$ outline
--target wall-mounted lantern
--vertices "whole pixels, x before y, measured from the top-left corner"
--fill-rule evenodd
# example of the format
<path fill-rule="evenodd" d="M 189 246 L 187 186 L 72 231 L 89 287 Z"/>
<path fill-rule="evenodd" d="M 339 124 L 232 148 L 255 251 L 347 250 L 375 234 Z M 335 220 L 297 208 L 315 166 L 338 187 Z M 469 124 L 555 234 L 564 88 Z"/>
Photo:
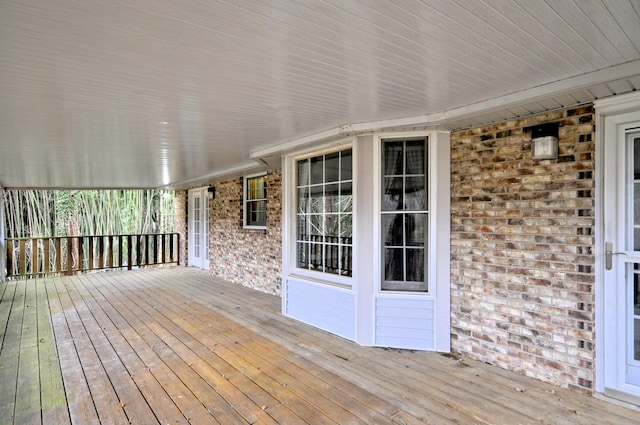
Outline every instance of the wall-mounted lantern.
<path fill-rule="evenodd" d="M 548 159 L 558 159 L 558 145 L 559 123 L 549 123 L 528 127 L 523 130 L 526 132 L 531 132 L 531 144 L 532 160 L 536 161 Z"/>
<path fill-rule="evenodd" d="M 212 200 L 215 199 L 215 186 L 210 186 L 212 187 L 208 187 L 207 192 L 207 196 L 208 200 Z"/>

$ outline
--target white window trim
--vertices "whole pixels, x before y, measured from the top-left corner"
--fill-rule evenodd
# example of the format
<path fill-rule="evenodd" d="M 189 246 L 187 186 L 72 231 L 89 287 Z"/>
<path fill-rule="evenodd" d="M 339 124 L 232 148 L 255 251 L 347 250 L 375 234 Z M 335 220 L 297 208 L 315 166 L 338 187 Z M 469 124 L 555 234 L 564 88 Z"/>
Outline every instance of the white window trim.
<path fill-rule="evenodd" d="M 434 136 L 434 132 L 428 131 L 411 131 L 413 132 L 380 133 L 374 134 L 374 153 L 377 165 L 374 171 L 376 197 L 373 202 L 376 214 L 376 220 L 377 244 L 376 248 L 377 254 L 376 260 L 377 292 L 382 295 L 392 295 L 405 296 L 409 295 L 424 296 L 435 296 L 437 291 L 438 273 L 438 247 L 441 243 L 443 226 L 438 227 L 439 216 L 438 211 L 443 210 L 440 204 L 438 189 L 432 185 L 445 175 L 449 185 L 450 179 L 449 174 L 439 172 L 439 163 L 437 141 Z M 404 140 L 413 138 L 426 138 L 428 159 L 427 164 L 427 189 L 429 194 L 428 205 L 429 214 L 427 236 L 429 241 L 425 243 L 426 254 L 425 259 L 427 269 L 426 276 L 427 282 L 427 291 L 395 291 L 382 289 L 382 256 L 383 242 L 380 234 L 382 226 L 381 220 L 382 208 L 381 202 L 382 180 L 381 158 L 382 154 L 382 142 L 392 140 Z M 449 239 L 450 232 L 446 232 L 446 239 Z M 447 212 L 447 217 L 440 218 L 450 220 Z M 447 173 L 450 165 L 447 163 Z"/>
<path fill-rule="evenodd" d="M 355 151 L 355 138 L 347 138 L 329 144 L 299 152 L 283 157 L 283 170 L 288 183 L 283 192 L 283 207 L 287 209 L 283 217 L 283 251 L 289 254 L 283 256 L 283 268 L 284 276 L 289 276 L 301 278 L 317 283 L 351 289 L 356 272 L 354 268 L 352 276 L 343 276 L 304 269 L 297 267 L 296 223 L 297 179 L 297 161 L 348 149 Z M 356 196 L 357 184 L 355 176 L 357 165 L 355 159 L 352 163 L 352 175 L 354 176 L 352 185 L 353 197 L 353 216 L 355 217 L 357 210 Z M 356 242 L 357 238 L 355 226 L 353 232 L 353 238 L 352 257 L 357 256 Z M 351 158 L 355 158 L 354 151 Z"/>
<path fill-rule="evenodd" d="M 258 173 L 244 176 L 243 177 L 243 205 L 242 212 L 243 228 L 251 230 L 266 230 L 267 224 L 258 226 L 256 225 L 248 225 L 247 222 L 247 184 L 248 180 L 253 178 L 260 177 L 266 177 L 267 173 L 265 172 Z M 268 194 L 268 186 L 267 188 L 267 196 Z"/>
<path fill-rule="evenodd" d="M 378 230 L 376 237 L 379 242 L 378 258 L 379 266 L 378 271 L 380 275 L 378 282 L 377 290 L 382 293 L 387 294 L 409 294 L 430 295 L 433 282 L 431 274 L 431 267 L 432 237 L 429 236 L 433 233 L 434 226 L 431 215 L 431 208 L 433 199 L 430 170 L 431 170 L 431 137 L 426 133 L 413 133 L 378 135 L 375 139 L 377 150 L 373 153 L 378 156 L 375 159 L 376 165 L 376 169 L 374 173 L 378 186 L 377 187 L 375 200 L 376 204 L 376 226 Z M 425 237 L 428 237 L 428 243 L 424 244 L 425 256 L 425 265 L 426 269 L 425 278 L 427 286 L 427 291 L 396 290 L 382 289 L 382 285 L 384 278 L 382 271 L 383 266 L 382 261 L 384 247 L 382 233 L 382 216 L 384 212 L 381 204 L 383 185 L 382 181 L 383 179 L 382 146 L 385 141 L 405 141 L 411 139 L 426 139 L 426 144 L 425 148 L 427 155 L 427 161 L 424 165 L 427 167 L 426 182 L 426 188 L 429 198 L 427 203 L 428 225 Z"/>

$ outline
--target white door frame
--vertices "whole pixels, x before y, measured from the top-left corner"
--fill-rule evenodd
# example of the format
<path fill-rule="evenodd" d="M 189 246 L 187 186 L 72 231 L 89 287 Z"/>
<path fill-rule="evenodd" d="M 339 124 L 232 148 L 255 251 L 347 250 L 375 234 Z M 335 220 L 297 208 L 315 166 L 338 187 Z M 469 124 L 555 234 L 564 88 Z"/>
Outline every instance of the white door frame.
<path fill-rule="evenodd" d="M 596 114 L 596 199 L 595 284 L 595 299 L 596 333 L 596 391 L 612 397 L 636 404 L 640 404 L 640 388 L 629 385 L 624 382 L 626 363 L 624 355 L 619 353 L 620 333 L 621 324 L 610 315 L 618 311 L 624 311 L 626 297 L 611 293 L 619 290 L 613 285 L 607 285 L 608 280 L 625 278 L 624 262 L 617 256 L 613 256 L 613 267 L 609 271 L 606 267 L 605 244 L 611 240 L 615 252 L 621 238 L 618 224 L 622 218 L 620 213 L 607 215 L 606 205 L 619 205 L 618 211 L 624 212 L 626 199 L 624 185 L 619 182 L 625 170 L 618 165 L 619 148 L 624 149 L 626 129 L 637 125 L 640 121 L 640 92 L 606 99 L 595 102 Z M 609 172 L 613 177 L 612 170 L 617 170 L 617 177 L 610 179 L 609 187 L 605 187 L 605 173 Z"/>
<path fill-rule="evenodd" d="M 188 190 L 188 266 L 197 267 L 202 269 L 209 270 L 209 204 L 207 187 L 192 189 Z M 196 250 L 195 244 L 194 227 L 195 214 L 194 208 L 196 198 L 199 198 L 199 221 L 201 225 L 201 237 L 200 256 L 195 258 L 194 254 Z"/>

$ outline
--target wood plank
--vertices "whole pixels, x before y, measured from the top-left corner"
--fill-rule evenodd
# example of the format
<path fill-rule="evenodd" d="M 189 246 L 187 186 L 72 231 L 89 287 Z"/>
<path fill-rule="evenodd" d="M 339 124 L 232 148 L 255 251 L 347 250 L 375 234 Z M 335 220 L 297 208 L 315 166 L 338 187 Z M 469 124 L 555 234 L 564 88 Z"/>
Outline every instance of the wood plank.
<path fill-rule="evenodd" d="M 266 391 L 253 381 L 251 388 L 253 390 L 258 389 L 262 396 L 268 396 L 266 397 L 262 397 L 261 402 L 256 403 L 256 409 L 260 405 L 258 412 L 262 412 L 262 407 L 264 407 L 267 414 L 282 415 L 286 416 L 278 418 L 293 423 L 297 423 L 297 420 L 295 416 L 290 410 L 280 409 L 270 410 L 269 408 L 274 404 L 269 404 L 274 399 L 277 406 L 279 402 L 269 395 L 278 389 L 280 386 L 275 384 Z M 209 361 L 213 360 L 216 364 L 217 369 L 222 370 L 223 377 L 230 380 L 237 376 L 247 364 L 237 357 L 237 362 L 228 363 L 228 359 L 216 356 L 212 357 L 212 353 L 210 349 L 207 358 Z M 250 382 L 253 380 L 254 376 L 250 373 L 251 379 L 244 382 Z M 313 416 L 317 416 L 312 410 L 309 414 Z M 175 300 L 170 302 L 175 304 Z M 271 400 L 265 400 L 265 398 L 269 398 Z M 211 323 L 215 323 L 214 319 Z M 264 421 L 263 417 L 260 421 Z M 300 423 L 304 423 L 304 421 L 300 421 Z M 191 359 L 189 364 L 192 364 Z M 186 319 L 184 323 L 188 322 Z M 227 369 L 224 368 L 226 364 Z"/>
<path fill-rule="evenodd" d="M 27 424 L 41 424 L 40 405 L 40 385 L 38 361 L 37 305 L 35 285 L 35 278 L 21 282 L 25 288 L 24 306 L 22 319 L 18 370 L 14 419 L 16 423 Z"/>
<path fill-rule="evenodd" d="M 38 347 L 38 359 L 40 382 L 42 420 L 44 424 L 70 424 L 70 420 L 59 361 L 54 338 L 46 287 L 47 281 L 38 281 L 36 285 L 37 309 Z"/>
<path fill-rule="evenodd" d="M 127 419 L 131 423 L 144 423 L 155 417 L 144 397 L 132 381 L 129 373 L 122 363 L 117 353 L 104 333 L 102 328 L 95 318 L 91 310 L 79 292 L 84 291 L 81 281 L 77 279 L 71 282 L 76 290 L 68 295 L 75 306 L 78 315 L 86 331 L 100 363 L 96 368 L 98 372 L 102 369 L 108 378 L 119 403 L 120 409 L 123 409 Z M 109 410 L 100 416 L 112 415 Z"/>
<path fill-rule="evenodd" d="M 344 423 L 439 424 L 538 423 L 573 424 L 614 423 L 618 425 L 640 424 L 639 412 L 556 387 L 479 362 L 434 353 L 364 347 L 283 316 L 280 312 L 281 299 L 213 278 L 205 272 L 181 267 L 102 273 L 6 283 L 1 285 L 0 312 L 0 417 L 16 423 L 22 422 L 45 423 L 238 423 L 289 424 Z M 39 383 L 35 389 L 17 385 L 20 377 L 25 384 L 37 376 Z M 41 400 L 37 409 L 31 409 L 34 398 Z"/>
<path fill-rule="evenodd" d="M 106 292 L 105 296 L 109 299 L 113 307 L 111 315 L 123 336 L 139 355 L 141 360 L 162 386 L 166 392 L 190 423 L 196 423 L 209 424 L 213 422 L 217 423 L 207 410 L 191 391 L 184 381 L 181 376 L 177 375 L 161 355 L 167 353 L 162 347 L 164 343 L 149 336 L 149 332 L 145 324 L 140 322 L 135 313 L 130 310 L 127 304 L 118 298 L 117 294 Z M 106 290 L 103 286 L 100 290 Z"/>
<path fill-rule="evenodd" d="M 172 316 L 166 316 L 189 333 L 185 337 L 190 336 L 197 339 L 205 338 L 208 331 L 206 324 L 198 319 L 202 317 L 215 318 L 216 330 L 221 326 L 229 328 L 223 332 L 216 332 L 217 345 L 226 342 L 225 346 L 234 350 L 236 354 L 241 354 L 240 348 L 246 346 L 247 352 L 242 357 L 249 360 L 263 371 L 271 370 L 271 377 L 281 382 L 283 378 L 295 382 L 290 388 L 296 387 L 298 381 L 314 391 L 324 394 L 331 394 L 331 399 L 348 412 L 357 411 L 364 414 L 360 419 L 368 423 L 378 422 L 396 413 L 396 408 L 385 404 L 381 399 L 377 400 L 385 405 L 381 414 L 369 406 L 363 405 L 353 394 L 358 394 L 365 398 L 374 399 L 373 394 L 358 392 L 358 387 L 348 385 L 341 379 L 315 364 L 308 362 L 302 368 L 299 364 L 300 357 L 285 349 L 268 344 L 267 340 L 257 334 L 237 325 L 229 319 L 214 313 L 191 301 L 181 308 L 192 313 L 191 317 L 185 320 L 180 320 L 180 311 L 172 309 Z M 317 401 L 323 397 L 313 393 L 309 393 L 304 397 Z M 352 422 L 355 418 L 343 418 L 336 418 L 340 423 Z M 298 389 L 297 394 L 303 394 L 307 388 Z M 174 299 L 178 294 L 164 292 Z M 331 408 L 332 414 L 336 414 L 339 409 Z M 229 340 L 227 335 L 234 335 L 233 341 Z M 313 367 L 317 373 L 313 375 L 310 371 Z M 243 343 L 239 341 L 238 335 L 242 335 Z M 153 294 L 156 299 L 159 294 Z"/>
<path fill-rule="evenodd" d="M 314 353 L 322 356 L 325 360 L 330 361 L 332 355 L 339 357 L 349 358 L 350 363 L 356 362 L 366 353 L 372 350 L 365 347 L 360 347 L 353 345 L 353 351 L 346 351 L 340 346 L 336 346 L 332 347 L 332 341 L 339 341 L 339 339 L 332 337 L 324 332 L 293 321 L 284 324 L 280 323 L 276 329 L 266 330 L 263 329 L 262 334 L 286 346 L 291 340 L 294 345 L 303 345 L 306 350 L 312 348 Z M 213 284 L 210 280 L 199 286 L 209 293 L 212 293 L 210 297 L 203 296 L 202 294 L 194 295 L 194 298 L 200 300 L 208 300 L 209 303 L 218 305 L 218 303 L 231 299 L 223 309 L 226 311 L 229 317 L 234 317 L 234 320 L 239 320 L 244 313 L 248 315 L 247 323 L 251 329 L 252 324 L 261 323 L 265 323 L 264 310 L 259 310 L 252 305 L 239 309 L 235 299 L 242 299 L 247 296 L 242 294 L 244 289 L 236 285 L 229 286 L 228 284 Z M 550 390 L 564 395 L 555 398 L 563 400 L 557 411 L 550 413 L 550 417 L 557 419 L 558 417 L 563 418 L 564 423 L 577 420 L 574 418 L 567 418 L 566 412 L 575 410 L 566 406 L 566 400 L 572 397 L 577 397 L 573 393 L 550 385 L 534 381 L 544 388 L 548 395 Z M 434 353 L 426 353 L 407 351 L 407 356 L 422 358 L 428 363 L 433 364 L 434 360 L 455 363 Z M 370 375 L 366 370 L 360 371 L 355 370 L 350 365 L 348 369 L 341 371 L 342 374 L 347 373 L 351 373 L 350 370 L 354 371 L 353 379 L 359 382 L 367 382 L 367 378 L 361 374 Z M 490 369 L 486 374 L 490 374 L 500 371 L 528 382 L 531 380 L 498 368 L 486 366 Z M 505 406 L 512 406 L 517 409 L 530 404 L 530 398 L 520 396 L 519 399 L 520 406 L 512 402 Z M 371 365 L 372 368 L 387 368 L 394 363 L 388 363 L 386 358 L 385 362 L 379 366 Z M 580 396 L 587 405 L 593 404 L 593 398 Z M 515 388 L 522 388 L 522 384 L 517 384 L 511 387 L 511 392 L 521 395 Z M 542 413 L 538 409 L 532 409 L 535 413 L 533 417 L 539 417 Z M 221 296 L 220 286 L 224 288 L 225 296 Z M 611 416 L 612 421 L 618 421 L 619 416 Z M 277 308 L 279 299 L 274 301 L 273 306 Z M 300 341 L 302 335 L 307 336 L 306 341 Z M 607 412 L 611 410 L 609 404 L 605 404 Z M 278 319 L 276 322 L 282 322 L 277 315 L 272 316 Z M 260 311 L 261 315 L 251 314 L 256 311 Z M 231 295 L 230 292 L 237 292 L 237 294 Z M 474 375 L 467 373 L 468 377 Z M 340 366 L 336 370 L 340 372 Z M 622 408 L 623 413 L 627 410 Z M 469 362 L 475 364 L 479 362 Z M 497 387 L 501 383 L 496 383 Z M 466 388 L 466 383 L 462 388 Z M 202 280 L 208 280 L 206 277 Z M 329 353 L 325 353 L 328 349 Z M 400 365 L 401 368 L 405 366 Z"/>
<path fill-rule="evenodd" d="M 87 293 L 92 297 L 92 302 L 85 298 L 87 305 L 97 319 L 109 340 L 127 368 L 132 378 L 145 396 L 160 423 L 183 423 L 187 422 L 169 396 L 146 366 L 133 348 L 122 335 L 119 329 L 129 328 L 129 324 L 114 310 L 121 307 L 111 305 L 112 298 L 108 300 L 100 292 L 96 290 L 95 285 L 85 285 L 86 289 L 82 294 Z M 97 280 L 100 275 L 93 275 Z"/>
<path fill-rule="evenodd" d="M 237 327 L 226 333 L 234 336 L 234 352 L 238 353 L 238 344 L 247 345 L 249 355 L 258 354 L 254 359 L 255 363 L 260 365 L 261 370 L 265 370 L 264 364 L 272 363 L 274 375 L 280 380 L 282 376 L 295 375 L 295 379 L 325 394 L 330 394 L 332 400 L 350 412 L 357 412 L 366 423 L 375 423 L 399 413 L 398 408 L 353 384 L 349 383 L 315 363 L 309 361 L 271 342 L 262 336 L 243 327 Z M 193 319 L 188 321 L 189 324 L 197 323 L 199 317 L 207 317 L 202 314 L 207 310 L 202 306 L 203 311 L 198 311 L 198 307 L 194 305 L 189 305 L 188 310 L 194 313 Z M 235 323 L 227 319 L 216 316 L 216 328 L 226 323 L 224 322 Z M 423 423 L 416 418 L 412 418 L 405 414 L 405 423 Z M 202 322 L 201 332 L 206 332 L 206 328 Z M 242 336 L 243 342 L 238 341 L 238 335 Z M 318 399 L 314 395 L 310 394 L 310 399 Z"/>
<path fill-rule="evenodd" d="M 136 312 L 135 317 L 132 313 L 129 317 L 138 321 L 136 325 L 140 331 L 140 335 L 152 346 L 154 350 L 166 363 L 185 383 L 195 396 L 220 423 L 245 423 L 241 416 L 213 390 L 209 383 L 193 372 L 192 365 L 180 357 L 162 336 L 171 336 L 158 326 L 154 318 L 146 314 L 143 308 L 127 299 L 125 302 L 130 313 Z"/>
<path fill-rule="evenodd" d="M 0 311 L 3 311 L 2 316 L 6 318 L 6 326 L 3 330 L 3 343 L 0 349 L 0 390 L 0 418 L 14 418 L 18 376 L 19 357 L 21 340 L 25 297 L 25 286 L 22 281 L 9 281 L 4 284 L 7 288 L 5 289 L 0 307 Z"/>
<path fill-rule="evenodd" d="M 231 321 L 217 315 L 204 307 L 188 300 L 180 302 L 181 296 L 173 291 L 154 291 L 150 296 L 156 309 L 163 303 L 173 309 L 173 316 L 165 315 L 182 328 L 188 329 L 191 336 L 198 339 L 211 332 L 205 323 L 201 322 L 199 318 L 206 317 L 208 321 L 214 320 L 216 331 L 222 324 L 234 329 L 224 332 L 215 332 L 215 338 L 225 338 L 226 333 L 236 336 L 240 333 L 247 332 L 245 344 L 251 345 L 244 351 L 239 341 L 226 341 L 225 346 L 237 354 L 244 353 L 240 356 L 246 360 L 253 357 L 251 364 L 263 372 L 270 370 L 270 376 L 281 385 L 283 379 L 289 381 L 284 385 L 295 390 L 296 394 L 303 394 L 305 400 L 314 400 L 314 404 L 321 404 L 325 394 L 331 394 L 330 404 L 325 406 L 339 423 L 355 423 L 359 420 L 363 420 L 367 423 L 376 423 L 388 417 L 397 412 L 397 408 L 390 407 L 383 415 L 363 404 L 349 393 L 355 386 L 350 387 L 347 391 L 342 392 L 337 384 L 318 378 L 329 371 L 319 370 L 316 377 L 286 359 L 290 357 L 298 359 L 293 353 L 286 352 L 279 358 L 280 364 L 276 364 L 273 359 L 278 357 L 274 351 L 255 345 L 255 341 L 261 339 L 260 335 L 255 334 L 243 328 L 241 332 L 236 324 Z M 351 411 L 358 411 L 362 417 L 359 419 L 350 414 Z M 295 376 L 289 376 L 290 370 L 296 370 Z M 259 352 L 266 353 L 261 357 L 254 354 Z M 201 325 L 199 329 L 193 325 L 197 323 Z M 177 335 L 180 331 L 171 331 Z M 191 313 L 187 317 L 185 311 Z M 220 346 L 219 340 L 215 345 Z M 343 417 L 339 416 L 342 410 Z M 163 300 L 162 294 L 167 298 Z M 372 397 L 371 393 L 366 396 Z"/>
<path fill-rule="evenodd" d="M 101 424 L 92 396 L 91 387 L 95 388 L 94 382 L 90 384 L 88 380 L 93 379 L 91 375 L 85 373 L 78 351 L 88 349 L 78 338 L 78 346 L 75 340 L 77 331 L 73 332 L 69 322 L 74 320 L 72 309 L 62 278 L 52 279 L 52 284 L 47 286 L 57 351 L 59 356 L 60 366 L 65 388 L 69 413 L 72 423 L 77 424 Z M 71 316 L 69 321 L 67 315 Z"/>

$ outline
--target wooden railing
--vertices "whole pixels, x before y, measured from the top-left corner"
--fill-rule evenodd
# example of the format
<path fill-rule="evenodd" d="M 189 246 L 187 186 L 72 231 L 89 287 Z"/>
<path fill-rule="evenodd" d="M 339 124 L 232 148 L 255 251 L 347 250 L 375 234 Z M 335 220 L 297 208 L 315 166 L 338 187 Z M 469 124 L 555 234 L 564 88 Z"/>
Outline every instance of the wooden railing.
<path fill-rule="evenodd" d="M 109 269 L 131 269 L 143 266 L 179 263 L 179 245 L 180 241 L 178 233 L 159 234 L 111 235 L 30 238 L 7 238 L 7 277 L 30 276 L 52 274 L 72 274 L 76 272 Z"/>

